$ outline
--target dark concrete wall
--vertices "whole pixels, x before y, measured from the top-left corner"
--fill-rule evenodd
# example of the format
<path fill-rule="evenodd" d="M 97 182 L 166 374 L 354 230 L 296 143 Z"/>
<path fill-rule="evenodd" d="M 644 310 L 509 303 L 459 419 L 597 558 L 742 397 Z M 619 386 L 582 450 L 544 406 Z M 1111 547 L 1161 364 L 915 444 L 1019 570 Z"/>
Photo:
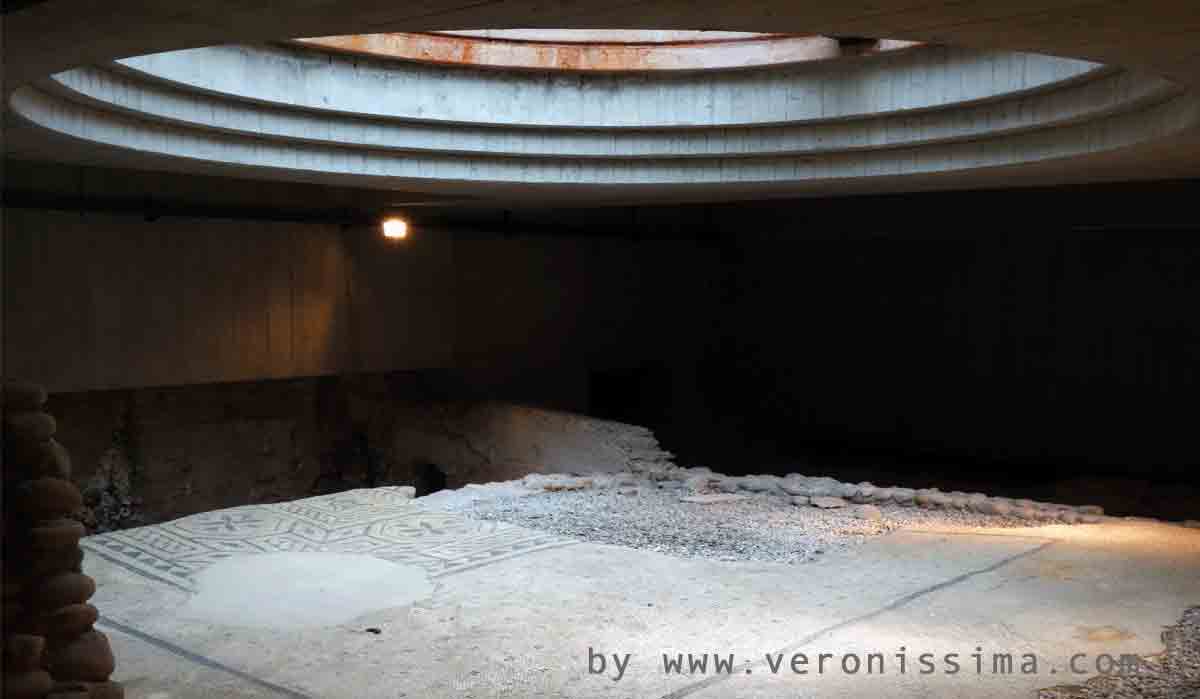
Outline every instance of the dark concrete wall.
<path fill-rule="evenodd" d="M 388 269 L 378 270 L 360 290 L 345 236 L 336 226 L 213 220 L 146 221 L 139 217 L 22 210 L 7 210 L 8 373 L 43 383 L 53 392 L 309 376 L 397 363 L 412 367 L 447 364 L 453 349 L 453 313 L 443 313 L 453 297 L 453 276 L 438 279 L 436 270 L 449 267 L 450 247 L 438 240 L 422 240 L 385 259 Z M 386 315 L 388 322 L 354 323 L 357 313 Z"/>
<path fill-rule="evenodd" d="M 701 390 L 715 421 L 730 421 L 723 433 L 739 435 L 734 451 L 757 447 L 765 454 L 818 454 L 827 459 L 849 451 L 859 463 L 897 461 L 935 466 L 1012 464 L 1011 476 L 1051 477 L 1084 471 L 1134 473 L 1163 478 L 1191 476 L 1200 459 L 1200 443 L 1195 434 L 1195 401 L 1200 389 L 1200 245 L 1177 235 L 1147 231 L 1103 237 L 1071 236 L 1031 224 L 1027 230 L 1006 235 L 984 234 L 975 239 L 774 240 L 744 239 L 729 246 L 722 267 L 725 300 L 698 372 Z M 669 447 L 689 453 L 683 440 L 671 438 Z"/>
<path fill-rule="evenodd" d="M 935 237 L 802 239 L 776 221 L 778 235 L 727 236 L 718 241 L 420 234 L 404 247 L 385 246 L 372 231 L 313 225 L 242 222 L 147 222 L 138 218 L 10 210 L 6 228 L 7 372 L 43 382 L 56 392 L 438 368 L 458 370 L 483 398 L 530 399 L 575 410 L 588 410 L 594 383 L 614 371 L 649 369 L 644 387 L 627 381 L 621 390 L 644 393 L 608 417 L 651 423 L 682 453 L 722 435 L 726 452 L 767 453 L 850 446 L 955 462 L 1081 463 L 1172 472 L 1200 463 L 1200 446 L 1191 431 L 1200 349 L 1198 247 L 1181 235 L 1149 232 L 1080 237 L 1049 226 L 1002 234 L 987 230 L 972 238 Z"/>
<path fill-rule="evenodd" d="M 354 372 L 459 367 L 487 371 L 496 381 L 524 382 L 532 372 L 587 365 L 620 365 L 633 361 L 668 328 L 652 322 L 649 309 L 671 295 L 657 266 L 672 255 L 669 246 L 590 238 L 473 237 L 420 229 L 403 245 L 387 244 L 373 229 L 330 225 L 227 220 L 164 219 L 150 222 L 138 216 L 14 209 L 5 212 L 7 332 L 6 373 L 42 383 L 55 392 L 287 378 Z"/>
<path fill-rule="evenodd" d="M 471 399 L 526 400 L 652 426 L 671 450 L 729 472 L 768 470 L 774 462 L 893 464 L 921 473 L 966 469 L 1010 479 L 1107 473 L 1164 479 L 1191 477 L 1200 458 L 1192 427 L 1200 347 L 1194 205 L 1197 185 L 1180 183 L 1028 192 L 940 194 L 709 207 L 520 211 L 513 216 L 463 207 L 428 216 L 454 233 L 419 228 L 410 245 L 386 247 L 370 229 L 302 224 L 11 211 L 6 215 L 6 350 L 9 374 L 42 380 L 59 391 L 440 368 L 453 371 Z"/>

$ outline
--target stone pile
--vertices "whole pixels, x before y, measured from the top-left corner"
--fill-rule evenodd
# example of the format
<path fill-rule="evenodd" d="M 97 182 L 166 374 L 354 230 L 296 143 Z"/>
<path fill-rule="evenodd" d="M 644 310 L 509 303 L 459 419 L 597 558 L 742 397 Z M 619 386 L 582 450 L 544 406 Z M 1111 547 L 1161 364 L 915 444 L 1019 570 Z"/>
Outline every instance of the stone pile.
<path fill-rule="evenodd" d="M 680 481 L 641 481 L 635 486 L 617 486 L 616 479 L 592 476 L 593 486 L 579 489 L 533 489 L 513 483 L 497 483 L 461 490 L 459 497 L 431 496 L 417 499 L 417 504 L 451 511 L 473 519 L 502 522 L 583 541 L 647 550 L 683 558 L 733 562 L 759 562 L 792 565 L 815 561 L 835 553 L 847 551 L 875 536 L 902 529 L 936 529 L 942 531 L 1029 526 L 1025 521 L 962 510 L 930 509 L 892 505 L 844 504 L 835 508 L 795 507 L 790 496 L 735 493 L 690 494 L 682 490 Z"/>
<path fill-rule="evenodd" d="M 1178 624 L 1164 629 L 1161 636 L 1166 649 L 1162 653 L 1140 658 L 1136 665 L 1125 662 L 1126 657 L 1120 658 L 1126 665 L 1119 671 L 1095 675 L 1081 685 L 1062 685 L 1038 691 L 1037 699 L 1195 699 L 1200 696 L 1200 607 L 1192 607 L 1186 611 Z"/>
<path fill-rule="evenodd" d="M 982 493 L 944 492 L 935 488 L 919 489 L 891 486 L 883 487 L 868 482 L 854 483 L 842 482 L 828 476 L 807 476 L 795 473 L 784 476 L 767 475 L 727 476 L 703 467 L 685 468 L 659 464 L 655 469 L 640 473 L 590 474 L 585 477 L 562 474 L 533 474 L 523 480 L 525 487 L 550 491 L 580 490 L 590 488 L 630 488 L 650 481 L 660 488 L 678 488 L 684 497 L 725 494 L 789 496 L 794 505 L 833 509 L 857 505 L 856 511 L 870 519 L 874 512 L 861 506 L 896 505 L 910 507 L 964 511 L 1041 522 L 1058 522 L 1072 524 L 1101 522 L 1105 518 L 1102 508 L 1092 505 L 1078 506 L 990 496 Z"/>
<path fill-rule="evenodd" d="M 4 421 L 3 526 L 3 699 L 121 699 L 124 694 L 121 685 L 109 681 L 116 664 L 107 638 L 93 627 L 98 618 L 98 610 L 87 602 L 95 592 L 95 582 L 81 572 L 83 553 L 78 541 L 86 533 L 83 525 L 70 517 L 83 507 L 81 492 L 70 481 L 71 464 L 66 450 L 54 438 L 56 422 L 42 410 L 47 397 L 41 386 L 5 382 L 3 398 Z"/>

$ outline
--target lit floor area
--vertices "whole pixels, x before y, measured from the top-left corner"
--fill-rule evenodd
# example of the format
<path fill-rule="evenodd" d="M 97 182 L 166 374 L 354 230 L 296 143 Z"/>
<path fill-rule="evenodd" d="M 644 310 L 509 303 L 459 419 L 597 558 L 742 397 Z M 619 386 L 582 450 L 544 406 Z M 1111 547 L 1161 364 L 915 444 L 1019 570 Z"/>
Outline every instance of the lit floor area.
<path fill-rule="evenodd" d="M 294 697 L 876 697 L 1033 697 L 1042 688 L 1083 683 L 1127 654 L 1150 655 L 1163 651 L 1162 633 L 1200 600 L 1200 530 L 1161 522 L 1109 518 L 1099 524 L 937 529 L 913 523 L 799 564 L 707 560 L 584 541 L 502 522 L 466 517 L 442 497 L 412 499 L 405 488 L 378 488 L 281 503 L 203 513 L 167 523 L 88 537 L 85 572 L 97 579 L 102 625 L 121 661 L 116 675 L 132 698 L 151 699 L 227 696 Z M 688 673 L 688 654 L 733 657 L 733 666 Z M 664 670 L 664 654 L 673 661 L 683 654 L 683 672 Z"/>

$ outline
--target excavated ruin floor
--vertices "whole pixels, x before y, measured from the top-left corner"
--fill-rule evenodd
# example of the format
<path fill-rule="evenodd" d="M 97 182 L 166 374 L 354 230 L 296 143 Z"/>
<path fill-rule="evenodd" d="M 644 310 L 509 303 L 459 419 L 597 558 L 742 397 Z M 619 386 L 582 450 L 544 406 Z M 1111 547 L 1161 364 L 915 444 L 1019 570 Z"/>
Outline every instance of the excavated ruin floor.
<path fill-rule="evenodd" d="M 1015 518 L 949 510 L 928 510 L 889 504 L 868 509 L 850 504 L 830 509 L 795 505 L 789 496 L 739 495 L 729 501 L 704 504 L 686 501 L 679 491 L 649 487 L 626 493 L 616 489 L 554 492 L 473 500 L 446 508 L 475 519 L 504 522 L 596 543 L 619 545 L 682 557 L 729 561 L 757 561 L 795 564 L 809 561 L 859 545 L 871 537 L 906 528 L 935 528 L 949 531 L 983 527 L 1028 527 L 1028 523 Z"/>
<path fill-rule="evenodd" d="M 802 508 L 773 521 L 766 513 L 770 502 L 698 505 L 688 520 L 661 495 L 538 494 L 515 483 L 412 498 L 403 488 L 382 488 L 198 514 L 168 523 L 87 537 L 85 570 L 100 583 L 95 602 L 105 615 L 98 627 L 109 635 L 119 657 L 118 676 L 134 699 L 234 697 L 527 697 L 697 699 L 728 697 L 1033 697 L 1050 686 L 1089 697 L 1146 696 L 1189 697 L 1188 662 L 1176 663 L 1162 682 L 1126 680 L 1106 695 L 1096 666 L 1115 667 L 1105 660 L 1162 653 L 1164 629 L 1178 625 L 1176 658 L 1194 658 L 1195 616 L 1179 617 L 1200 601 L 1200 531 L 1162 522 L 1105 518 L 1099 524 L 1020 526 L 1007 522 L 946 519 L 944 513 L 883 511 L 878 523 Z M 589 521 L 588 498 L 619 497 L 608 505 L 626 523 L 657 503 L 669 509 L 645 528 L 713 527 L 722 507 L 736 522 L 730 537 L 762 526 L 869 528 L 855 546 L 834 547 L 801 565 L 762 560 L 716 560 L 564 537 L 566 522 Z M 483 518 L 510 510 L 527 516 L 540 508 L 579 511 L 573 520 L 556 514 L 564 532 Z M 678 672 L 664 666 L 663 656 L 733 655 L 733 665 Z"/>

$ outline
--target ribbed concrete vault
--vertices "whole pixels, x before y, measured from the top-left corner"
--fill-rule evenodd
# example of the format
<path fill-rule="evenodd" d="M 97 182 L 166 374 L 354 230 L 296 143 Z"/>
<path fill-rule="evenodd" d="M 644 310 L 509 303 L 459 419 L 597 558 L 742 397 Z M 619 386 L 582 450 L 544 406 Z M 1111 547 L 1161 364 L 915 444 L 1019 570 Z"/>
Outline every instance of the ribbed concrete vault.
<path fill-rule="evenodd" d="M 28 118 L 51 126 L 60 136 L 25 128 L 10 131 L 7 148 L 10 155 L 262 177 L 362 184 L 368 186 L 477 196 L 478 182 L 495 182 L 488 197 L 556 196 L 567 199 L 712 198 L 864 190 L 881 191 L 1200 175 L 1194 87 L 1200 55 L 1194 48 L 1200 24 L 1190 3 L 1162 0 L 1144 3 L 1101 2 L 1079 6 L 1058 0 L 1015 3 L 957 2 L 786 3 L 654 2 L 615 7 L 596 3 L 427 3 L 402 8 L 381 2 L 274 4 L 266 9 L 216 1 L 202 9 L 130 1 L 98 13 L 86 3 L 55 0 L 8 14 L 5 49 L 10 101 Z M 265 152 L 301 142 L 283 129 L 306 129 L 304 119 L 327 122 L 324 135 L 339 130 L 338 120 L 362 114 L 335 115 L 323 104 L 261 103 L 257 96 L 172 78 L 121 58 L 193 46 L 268 41 L 290 37 L 474 27 L 693 29 L 701 16 L 706 27 L 729 31 L 887 37 L 964 47 L 938 50 L 996 57 L 1037 53 L 1085 60 L 1108 68 L 1008 95 L 970 96 L 975 78 L 949 100 L 953 111 L 917 108 L 922 124 L 879 122 L 892 117 L 888 108 L 818 120 L 768 117 L 752 124 L 712 122 L 698 126 L 724 129 L 717 150 L 696 151 L 644 128 L 696 127 L 661 114 L 622 123 L 600 119 L 576 132 L 545 131 L 568 124 L 494 117 L 479 122 L 487 133 L 445 129 L 463 122 L 462 114 L 385 114 L 373 137 L 303 139 L 307 154 Z M 222 123 L 162 112 L 171 97 L 194 99 L 199 93 L 213 98 Z M 490 141 L 519 142 L 502 129 L 537 128 L 550 135 L 507 152 Z M 192 141 L 183 151 L 149 146 L 183 125 Z M 454 149 L 418 148 L 415 159 L 405 141 L 425 143 L 456 142 Z M 109 138 L 80 131 L 102 113 Z M 594 159 L 619 159 L 622 164 L 597 175 Z M 156 98 L 122 104 L 132 93 Z M 737 115 L 756 112 L 735 99 Z M 360 164 L 336 163 L 347 152 Z M 237 154 L 247 146 L 258 154 L 254 159 Z M 730 128 L 755 127 L 731 137 Z M 286 119 L 265 119 L 270 109 Z"/>

